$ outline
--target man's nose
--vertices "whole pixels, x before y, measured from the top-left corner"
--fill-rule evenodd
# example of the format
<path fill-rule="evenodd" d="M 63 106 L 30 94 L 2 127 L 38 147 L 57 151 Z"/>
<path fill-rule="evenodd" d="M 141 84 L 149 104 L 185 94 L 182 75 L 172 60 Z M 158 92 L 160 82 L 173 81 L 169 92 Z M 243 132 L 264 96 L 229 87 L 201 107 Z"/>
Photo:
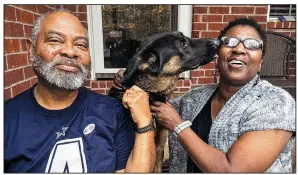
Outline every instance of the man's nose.
<path fill-rule="evenodd" d="M 76 50 L 76 49 L 73 44 L 69 44 L 65 43 L 62 48 L 61 47 L 60 53 L 62 56 L 70 58 L 74 58 L 74 59 L 78 58 L 78 54 Z"/>

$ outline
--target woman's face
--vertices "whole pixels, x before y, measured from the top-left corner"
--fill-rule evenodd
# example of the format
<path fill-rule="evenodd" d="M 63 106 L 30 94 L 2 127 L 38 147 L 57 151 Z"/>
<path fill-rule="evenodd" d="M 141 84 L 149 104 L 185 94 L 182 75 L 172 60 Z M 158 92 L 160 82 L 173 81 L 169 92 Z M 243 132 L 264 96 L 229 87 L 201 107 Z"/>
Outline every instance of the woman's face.
<path fill-rule="evenodd" d="M 240 43 L 234 47 L 229 47 L 223 44 L 220 46 L 218 57 L 217 64 L 220 74 L 220 80 L 232 85 L 244 85 L 254 78 L 258 71 L 260 71 L 263 59 L 262 54 L 262 48 L 252 50 L 245 48 L 242 42 L 238 42 Z M 225 37 L 232 37 L 237 38 L 243 40 L 247 38 L 261 39 L 257 31 L 253 27 L 240 25 L 234 27 L 227 31 Z"/>

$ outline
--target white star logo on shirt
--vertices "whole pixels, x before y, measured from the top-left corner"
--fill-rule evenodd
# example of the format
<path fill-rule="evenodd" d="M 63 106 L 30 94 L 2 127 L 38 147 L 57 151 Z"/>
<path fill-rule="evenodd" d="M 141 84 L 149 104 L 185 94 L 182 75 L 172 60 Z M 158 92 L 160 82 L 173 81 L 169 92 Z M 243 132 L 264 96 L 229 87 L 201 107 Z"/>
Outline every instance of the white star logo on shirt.
<path fill-rule="evenodd" d="M 63 126 L 62 128 L 62 132 L 56 132 L 57 136 L 56 139 L 57 139 L 61 136 L 65 136 L 65 133 L 69 127 L 65 127 Z"/>

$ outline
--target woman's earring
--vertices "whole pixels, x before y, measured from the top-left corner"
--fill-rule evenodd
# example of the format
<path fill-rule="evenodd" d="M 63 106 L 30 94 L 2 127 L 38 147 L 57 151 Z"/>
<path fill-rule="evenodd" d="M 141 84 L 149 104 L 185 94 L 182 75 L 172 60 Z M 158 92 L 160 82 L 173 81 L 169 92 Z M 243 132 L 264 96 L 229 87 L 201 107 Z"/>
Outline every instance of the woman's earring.
<path fill-rule="evenodd" d="M 214 75 L 214 82 L 217 83 L 217 71 L 218 73 L 217 59 L 219 57 L 216 56 L 215 62 Z"/>

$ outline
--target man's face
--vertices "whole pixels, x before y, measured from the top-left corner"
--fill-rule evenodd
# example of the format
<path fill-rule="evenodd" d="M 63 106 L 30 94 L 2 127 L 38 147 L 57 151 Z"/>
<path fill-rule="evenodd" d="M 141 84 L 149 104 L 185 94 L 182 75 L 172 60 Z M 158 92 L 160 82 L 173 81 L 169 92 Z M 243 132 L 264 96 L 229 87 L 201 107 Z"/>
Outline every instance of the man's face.
<path fill-rule="evenodd" d="M 44 79 L 49 83 L 64 89 L 76 89 L 83 85 L 84 82 L 88 75 L 90 68 L 90 61 L 89 48 L 87 36 L 87 33 L 78 19 L 69 13 L 63 12 L 56 12 L 47 16 L 40 25 L 40 31 L 37 40 L 36 46 L 31 54 L 32 66 L 38 76 Z"/>

